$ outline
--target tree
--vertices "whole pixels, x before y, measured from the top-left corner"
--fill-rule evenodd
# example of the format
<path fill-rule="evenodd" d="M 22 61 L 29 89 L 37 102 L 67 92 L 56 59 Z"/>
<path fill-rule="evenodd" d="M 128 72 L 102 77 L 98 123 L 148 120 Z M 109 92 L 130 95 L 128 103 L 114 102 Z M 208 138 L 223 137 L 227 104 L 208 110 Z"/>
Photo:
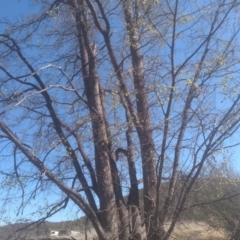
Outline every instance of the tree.
<path fill-rule="evenodd" d="M 10 193 L 21 198 L 18 214 L 36 198 L 55 191 L 59 198 L 55 201 L 49 202 L 41 209 L 45 219 L 66 206 L 71 199 L 90 220 L 100 239 L 142 239 L 145 233 L 147 239 L 168 239 L 185 207 L 189 195 L 203 168 L 214 166 L 221 162 L 226 150 L 239 144 L 237 137 L 240 124 L 239 65 L 239 21 L 237 15 L 240 4 L 236 1 L 225 0 L 213 1 L 149 1 L 129 0 L 117 1 L 103 0 L 57 0 L 55 1 L 41 1 L 39 13 L 14 24 L 8 24 L 4 33 L 0 34 L 1 79 L 0 84 L 1 120 L 0 118 L 2 164 L 8 163 L 1 172 L 4 179 L 2 185 L 6 190 L 6 200 L 10 201 Z M 143 210 L 139 207 L 139 181 L 142 177 L 143 184 Z M 171 222 L 169 229 L 165 228 L 166 220 Z M 143 219 L 143 231 L 140 215 Z M 123 195 L 128 195 L 127 201 Z"/>
<path fill-rule="evenodd" d="M 228 239 L 238 239 L 240 235 L 239 222 L 239 218 L 240 214 L 239 209 L 240 204 L 239 191 L 239 174 L 235 172 L 232 168 L 230 168 L 226 165 L 222 165 L 219 169 L 215 169 L 211 171 L 209 176 L 198 180 L 195 184 L 194 188 L 199 190 L 192 194 L 192 206 L 196 206 L 194 214 L 196 220 L 206 222 L 215 229 L 224 229 L 228 235 Z M 194 216 L 192 216 L 194 220 Z"/>

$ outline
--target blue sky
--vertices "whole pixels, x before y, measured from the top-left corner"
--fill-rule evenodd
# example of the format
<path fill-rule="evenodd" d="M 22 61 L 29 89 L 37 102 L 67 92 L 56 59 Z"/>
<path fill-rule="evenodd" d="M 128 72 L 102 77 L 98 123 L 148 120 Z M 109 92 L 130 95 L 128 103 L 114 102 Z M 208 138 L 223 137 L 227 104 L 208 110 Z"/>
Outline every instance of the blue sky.
<path fill-rule="evenodd" d="M 20 19 L 26 15 L 36 12 L 37 8 L 32 5 L 30 0 L 0 0 L 0 32 L 3 32 L 5 27 L 3 23 L 9 20 L 12 24 L 13 23 L 20 20 Z M 82 216 L 82 212 L 74 206 L 74 204 L 70 202 L 69 207 L 59 213 L 48 219 L 48 221 L 55 221 L 70 220 L 75 219 L 80 216 Z M 15 222 L 16 221 L 16 212 L 17 204 L 14 205 L 16 206 L 5 206 L 5 210 L 7 214 L 6 214 L 8 218 L 4 220 L 11 222 Z M 30 204 L 29 206 L 25 208 L 23 214 L 18 216 L 17 217 L 19 219 L 27 219 L 36 220 L 38 219 L 31 215 L 32 208 Z M 1 218 L 4 217 L 2 216 L 1 215 L 0 220 L 0 225 L 3 225 L 7 223 Z M 42 199 L 42 203 L 44 206 L 44 199 Z M 2 205 L 1 201 L 0 205 Z M 39 201 L 38 199 L 37 202 Z"/>
<path fill-rule="evenodd" d="M 35 11 L 36 9 L 30 3 L 34 1 L 26 0 L 0 0 L 0 14 L 1 22 L 2 22 L 6 19 L 11 20 L 9 21 L 13 22 L 18 20 L 25 15 Z M 59 214 L 56 215 L 50 219 L 48 220 L 55 221 L 59 221 L 67 219 L 76 218 L 76 210 L 72 204 L 71 204 L 69 208 Z M 233 158 L 237 159 L 231 163 L 234 167 L 234 169 L 239 169 L 238 156 L 239 150 L 236 150 L 236 152 Z M 27 213 L 31 212 L 31 206 L 30 206 L 25 210 L 24 215 L 22 218 L 28 218 Z M 0 31 L 4 30 L 4 25 L 0 25 Z M 14 215 L 12 215 L 13 220 L 14 219 Z M 81 213 L 78 214 L 81 215 Z"/>
<path fill-rule="evenodd" d="M 30 9 L 29 0 L 0 0 L 0 13 L 1 19 L 7 18 L 10 20 L 16 20 L 21 16 L 23 16 L 27 11 L 28 13 Z"/>

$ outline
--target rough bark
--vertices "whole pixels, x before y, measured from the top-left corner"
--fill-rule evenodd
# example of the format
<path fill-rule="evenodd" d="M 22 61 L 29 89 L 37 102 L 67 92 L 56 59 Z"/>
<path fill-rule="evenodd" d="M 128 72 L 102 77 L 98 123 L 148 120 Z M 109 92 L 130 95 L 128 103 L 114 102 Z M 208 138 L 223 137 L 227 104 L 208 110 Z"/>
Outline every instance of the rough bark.
<path fill-rule="evenodd" d="M 135 12 L 136 16 L 133 16 L 131 7 L 133 2 L 126 0 L 124 0 L 123 3 L 125 19 L 130 43 L 130 49 L 133 71 L 133 77 L 136 97 L 137 113 L 137 120 L 141 127 L 139 127 L 136 123 L 136 127 L 140 143 L 141 148 L 142 164 L 143 173 L 144 193 L 144 203 L 145 223 L 149 240 L 157 229 L 158 228 L 153 226 L 153 216 L 155 211 L 156 187 L 157 179 L 156 175 L 155 156 L 154 146 L 152 136 L 152 129 L 149 114 L 148 100 L 147 97 L 146 85 L 144 77 L 143 62 L 143 58 L 140 51 L 141 46 L 139 40 L 137 21 L 138 21 L 137 12 Z M 139 1 L 134 1 L 137 8 L 138 2 Z"/>
<path fill-rule="evenodd" d="M 3 110 L 0 123 L 2 151 L 13 145 L 13 174 L 24 196 L 24 178 L 26 174 L 23 169 L 26 159 L 35 166 L 40 175 L 36 176 L 30 174 L 36 183 L 35 195 L 39 186 L 44 185 L 42 173 L 46 174 L 45 185 L 58 188 L 81 209 L 91 221 L 100 239 L 112 240 L 141 239 L 145 230 L 147 240 L 168 240 L 186 204 L 192 189 L 199 176 L 204 164 L 211 161 L 210 156 L 214 155 L 240 127 L 238 114 L 240 97 L 233 91 L 232 97 L 226 90 L 232 91 L 237 85 L 232 81 L 233 72 L 238 63 L 230 63 L 230 55 L 234 62 L 239 57 L 230 46 L 240 31 L 236 24 L 223 39 L 218 32 L 229 15 L 231 19 L 224 25 L 230 28 L 235 7 L 239 3 L 226 1 L 212 5 L 205 5 L 209 12 L 213 8 L 215 14 L 210 15 L 199 8 L 188 14 L 180 11 L 191 2 L 165 1 L 157 4 L 160 13 L 155 12 L 149 1 L 131 0 L 116 1 L 84 0 L 58 0 L 48 6 L 50 10 L 34 21 L 18 28 L 10 29 L 0 36 L 1 52 L 1 80 L 0 103 Z M 49 33 L 54 35 L 50 42 L 61 38 L 72 39 L 71 53 L 56 53 L 53 59 L 59 66 L 49 69 L 52 64 L 42 67 L 39 59 L 43 53 L 39 50 L 39 56 L 27 58 L 30 39 L 22 36 L 25 30 L 28 37 L 41 29 L 39 36 L 43 33 L 42 24 L 55 11 L 68 11 L 60 16 L 57 23 L 67 23 L 72 29 L 68 35 L 60 30 L 59 25 L 54 29 L 55 20 L 49 24 L 50 28 Z M 143 210 L 140 205 L 135 153 L 141 161 L 143 180 Z M 37 122 L 32 131 L 34 136 L 15 126 L 17 120 L 23 125 L 28 121 Z M 124 166 L 118 162 L 119 153 L 125 154 L 123 160 L 127 159 L 123 173 L 127 175 L 126 182 L 121 179 L 118 166 Z M 26 145 L 23 140 L 25 136 L 28 142 L 41 135 L 43 143 Z M 223 98 L 223 110 L 219 101 L 214 107 L 211 100 L 216 100 L 214 90 Z M 195 41 L 196 45 L 186 48 L 181 39 Z M 12 121 L 8 127 L 4 123 L 11 120 L 11 113 L 20 115 L 19 119 Z M 179 181 L 179 173 L 183 168 L 187 177 Z M 50 79 L 41 70 L 48 69 L 54 76 Z M 170 220 L 170 226 L 165 233 L 164 224 Z M 142 210 L 144 214 L 143 229 L 140 214 Z M 61 95 L 60 87 L 66 93 L 67 99 Z M 202 19 L 208 30 L 201 29 Z M 38 157 L 31 153 L 29 149 L 36 150 Z M 54 147 L 59 147 L 65 153 L 58 152 Z M 127 200 L 124 196 L 129 187 L 129 194 Z M 16 66 L 11 66 L 11 60 L 16 60 Z M 185 153 L 189 155 L 187 160 L 184 159 Z M 197 29 L 196 36 L 190 36 Z M 110 102 L 113 100 L 117 102 L 116 106 Z M 48 48 L 50 44 L 42 40 Z M 115 35 L 114 30 L 122 32 Z M 32 66 L 29 59 L 34 59 Z M 18 29 L 21 34 L 16 37 Z M 68 113 L 72 120 L 67 119 Z M 194 4 L 188 9 L 194 9 Z M 48 144 L 53 148 L 48 150 Z M 65 50 L 65 44 L 61 50 Z"/>
<path fill-rule="evenodd" d="M 76 19 L 76 24 L 82 61 L 82 72 L 85 89 L 85 93 L 87 98 L 91 118 L 93 133 L 95 149 L 96 174 L 98 182 L 98 189 L 100 204 L 100 221 L 104 230 L 105 230 L 109 239 L 114 237 L 116 235 L 118 219 L 116 216 L 116 210 L 114 193 L 110 161 L 109 155 L 107 127 L 104 118 L 104 114 L 105 114 L 101 97 L 101 89 L 98 76 L 96 69 L 94 46 L 91 46 L 89 38 L 89 33 L 86 20 L 86 15 L 85 6 L 83 1 L 73 1 L 72 4 Z"/>

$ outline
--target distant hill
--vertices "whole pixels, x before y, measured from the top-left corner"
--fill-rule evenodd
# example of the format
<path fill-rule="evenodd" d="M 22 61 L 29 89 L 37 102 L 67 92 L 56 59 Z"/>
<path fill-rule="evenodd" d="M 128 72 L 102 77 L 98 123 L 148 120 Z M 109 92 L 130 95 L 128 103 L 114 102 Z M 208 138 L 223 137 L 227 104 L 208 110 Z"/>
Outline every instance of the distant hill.
<path fill-rule="evenodd" d="M 216 176 L 209 179 L 202 178 L 197 180 L 191 192 L 189 192 L 188 200 L 186 202 L 186 208 L 179 220 L 181 222 L 191 222 L 195 223 L 200 222 L 206 224 L 214 229 L 218 229 L 219 228 L 231 235 L 235 231 L 239 231 L 239 235 L 234 239 L 240 239 L 240 226 L 239 222 L 240 210 L 240 178 L 229 178 L 224 175 Z M 95 234 L 90 221 L 86 221 L 86 217 L 83 217 L 78 220 L 73 221 L 55 222 L 49 222 L 47 221 L 40 224 L 39 223 L 25 222 L 10 224 L 0 227 L 0 240 L 27 240 L 41 238 L 41 240 L 50 240 L 50 231 L 61 231 L 65 230 L 81 232 L 84 236 L 86 229 L 90 234 L 91 230 Z M 175 191 L 172 206 L 169 211 L 169 220 L 171 218 L 179 198 L 183 183 L 179 180 L 177 190 Z M 165 182 L 162 186 L 161 193 L 161 197 L 159 202 L 161 207 L 163 206 L 166 195 L 168 191 L 168 182 Z M 142 210 L 143 202 L 143 193 L 141 189 L 139 192 L 140 200 L 140 207 Z M 225 201 L 217 201 L 222 198 Z M 127 196 L 125 196 L 125 200 L 127 201 Z M 209 205 L 204 203 L 212 203 Z M 190 207 L 195 205 L 195 208 Z M 88 223 L 86 227 L 86 222 Z M 90 237 L 89 239 L 94 239 Z"/>
<path fill-rule="evenodd" d="M 40 223 L 36 223 L 30 222 L 20 223 L 10 224 L 3 226 L 0 227 L 0 240 L 15 240 L 13 239 L 21 240 L 43 238 L 48 239 L 50 239 L 50 231 L 59 231 L 64 230 L 73 231 L 77 231 L 83 234 L 84 234 L 85 230 L 90 230 L 92 227 L 90 222 L 88 221 L 87 227 L 86 225 L 86 217 L 82 217 L 81 219 L 73 221 L 55 222 L 48 222 L 48 221 Z M 63 238 L 66 239 L 68 238 Z"/>

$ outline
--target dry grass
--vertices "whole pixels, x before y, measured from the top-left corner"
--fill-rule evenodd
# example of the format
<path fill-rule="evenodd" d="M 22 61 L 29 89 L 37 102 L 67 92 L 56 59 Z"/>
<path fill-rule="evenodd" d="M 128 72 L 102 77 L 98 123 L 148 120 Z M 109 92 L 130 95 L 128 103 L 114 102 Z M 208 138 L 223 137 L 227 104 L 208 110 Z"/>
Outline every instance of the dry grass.
<path fill-rule="evenodd" d="M 87 239 L 90 240 L 95 240 L 96 239 L 97 240 L 97 238 L 98 240 L 97 235 L 94 229 L 91 229 L 93 230 L 87 231 Z M 86 238 L 85 239 L 85 234 L 82 234 L 81 238 L 78 240 L 85 240 Z"/>
<path fill-rule="evenodd" d="M 223 230 L 219 229 L 214 229 L 212 228 L 207 224 L 203 222 L 191 222 L 185 221 L 177 224 L 172 235 L 169 240 L 226 240 L 227 238 L 226 234 Z M 92 240 L 97 239 L 97 235 L 93 229 L 91 231 L 87 231 L 87 238 L 88 240 Z M 85 238 L 84 233 L 79 240 L 85 240 Z M 166 230 L 167 228 L 169 226 L 166 226 Z"/>
<path fill-rule="evenodd" d="M 227 238 L 226 234 L 223 230 L 219 229 L 214 229 L 210 227 L 210 226 L 203 222 L 189 222 L 185 221 L 185 222 L 177 224 L 173 233 L 170 239 L 171 240 L 220 240 L 226 240 Z"/>

